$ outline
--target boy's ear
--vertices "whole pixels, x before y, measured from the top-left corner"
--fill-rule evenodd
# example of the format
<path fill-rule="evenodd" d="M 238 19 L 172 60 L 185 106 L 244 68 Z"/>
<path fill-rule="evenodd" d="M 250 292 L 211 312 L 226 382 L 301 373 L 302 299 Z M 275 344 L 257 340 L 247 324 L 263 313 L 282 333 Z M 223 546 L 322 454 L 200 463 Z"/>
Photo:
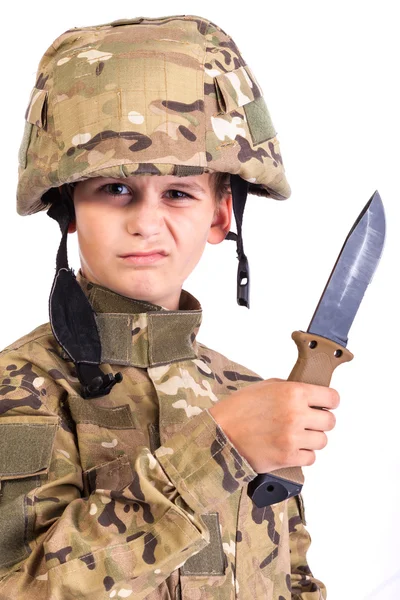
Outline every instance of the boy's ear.
<path fill-rule="evenodd" d="M 68 233 L 72 233 L 76 232 L 76 221 L 74 220 L 69 223 L 68 229 Z"/>
<path fill-rule="evenodd" d="M 232 197 L 230 193 L 224 197 L 219 203 L 215 211 L 212 223 L 211 224 L 207 241 L 212 244 L 217 244 L 223 241 L 230 230 L 232 217 Z"/>

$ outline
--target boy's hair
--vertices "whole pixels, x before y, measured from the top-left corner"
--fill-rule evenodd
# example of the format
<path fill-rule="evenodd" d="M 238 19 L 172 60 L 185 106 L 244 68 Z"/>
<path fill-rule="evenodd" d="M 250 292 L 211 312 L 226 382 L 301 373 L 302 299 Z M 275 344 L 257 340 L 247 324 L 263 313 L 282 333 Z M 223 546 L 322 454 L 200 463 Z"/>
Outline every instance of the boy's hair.
<path fill-rule="evenodd" d="M 231 194 L 230 181 L 230 173 L 220 172 L 213 172 L 210 176 L 210 186 L 213 190 L 217 206 L 220 202 L 226 195 Z"/>

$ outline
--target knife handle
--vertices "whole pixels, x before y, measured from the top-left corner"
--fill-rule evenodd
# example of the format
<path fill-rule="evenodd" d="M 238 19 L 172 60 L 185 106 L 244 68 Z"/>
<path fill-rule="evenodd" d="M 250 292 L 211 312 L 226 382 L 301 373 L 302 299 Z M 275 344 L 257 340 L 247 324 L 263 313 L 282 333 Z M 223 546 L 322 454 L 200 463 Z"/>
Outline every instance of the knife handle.
<path fill-rule="evenodd" d="M 326 338 L 308 332 L 296 331 L 291 334 L 298 348 L 298 359 L 287 380 L 320 385 L 328 387 L 334 370 L 338 365 L 353 360 L 353 354 L 344 347 Z M 301 467 L 292 467 L 279 469 L 267 474 L 260 474 L 248 484 L 248 494 L 259 508 L 279 502 L 300 493 L 304 481 L 304 477 Z"/>
<path fill-rule="evenodd" d="M 288 380 L 320 385 L 328 387 L 330 384 L 333 372 L 337 366 L 345 362 L 350 362 L 353 358 L 353 354 L 344 347 L 333 341 L 323 337 L 310 333 L 299 331 L 292 332 L 292 338 L 296 343 L 298 350 L 298 359 L 289 376 Z"/>

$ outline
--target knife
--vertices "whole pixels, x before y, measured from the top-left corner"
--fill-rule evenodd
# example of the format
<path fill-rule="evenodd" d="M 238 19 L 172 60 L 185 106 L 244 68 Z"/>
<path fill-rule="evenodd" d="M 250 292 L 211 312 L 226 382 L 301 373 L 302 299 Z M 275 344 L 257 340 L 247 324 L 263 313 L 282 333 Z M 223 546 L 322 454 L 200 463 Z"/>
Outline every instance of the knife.
<path fill-rule="evenodd" d="M 306 332 L 300 331 L 293 332 L 292 337 L 298 348 L 298 359 L 287 380 L 329 386 L 334 369 L 341 364 L 352 360 L 353 354 L 347 350 L 348 333 L 366 290 L 371 281 L 382 254 L 385 236 L 385 218 L 383 205 L 379 194 L 376 190 L 356 220 L 346 239 Z M 300 493 L 305 479 L 301 467 L 290 467 L 259 475 L 248 484 L 248 494 L 257 506 L 261 508 L 281 501 Z"/>

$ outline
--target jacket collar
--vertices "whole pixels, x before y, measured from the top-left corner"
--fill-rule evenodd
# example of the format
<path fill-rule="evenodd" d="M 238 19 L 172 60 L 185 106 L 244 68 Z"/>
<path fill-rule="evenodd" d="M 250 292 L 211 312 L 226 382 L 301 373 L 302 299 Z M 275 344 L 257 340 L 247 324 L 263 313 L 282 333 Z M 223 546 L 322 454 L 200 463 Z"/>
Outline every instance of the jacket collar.
<path fill-rule="evenodd" d="M 202 309 L 198 300 L 186 291 L 182 289 L 178 311 L 167 310 L 160 306 L 124 296 L 100 285 L 92 283 L 84 277 L 80 269 L 75 277 L 93 308 L 102 346 L 101 362 L 145 368 L 198 357 L 196 336 L 202 321 Z"/>

